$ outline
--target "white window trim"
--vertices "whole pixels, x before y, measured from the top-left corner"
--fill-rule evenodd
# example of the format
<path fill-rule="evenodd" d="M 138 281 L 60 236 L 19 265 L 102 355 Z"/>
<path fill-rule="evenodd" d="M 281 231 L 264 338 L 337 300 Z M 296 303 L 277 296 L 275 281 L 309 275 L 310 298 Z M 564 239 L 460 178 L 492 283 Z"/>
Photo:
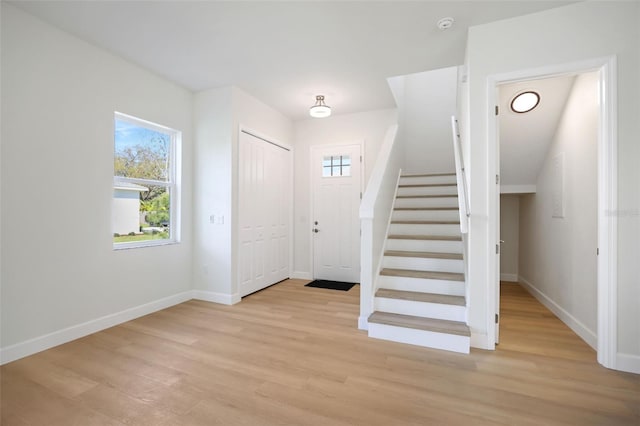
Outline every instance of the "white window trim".
<path fill-rule="evenodd" d="M 146 179 L 118 177 L 121 181 L 142 185 L 165 186 L 169 192 L 170 196 L 170 212 L 169 231 L 169 239 L 128 242 L 117 243 L 113 242 L 113 249 L 118 250 L 169 245 L 180 243 L 180 222 L 181 195 L 179 178 L 181 169 L 181 132 L 177 130 L 142 119 L 115 111 L 114 116 L 114 132 L 115 130 L 115 120 L 123 121 L 131 124 L 170 135 L 169 148 L 169 165 L 167 182 Z M 115 155 L 115 136 L 113 139 L 114 146 L 113 155 Z M 113 175 L 115 178 L 115 170 Z"/>

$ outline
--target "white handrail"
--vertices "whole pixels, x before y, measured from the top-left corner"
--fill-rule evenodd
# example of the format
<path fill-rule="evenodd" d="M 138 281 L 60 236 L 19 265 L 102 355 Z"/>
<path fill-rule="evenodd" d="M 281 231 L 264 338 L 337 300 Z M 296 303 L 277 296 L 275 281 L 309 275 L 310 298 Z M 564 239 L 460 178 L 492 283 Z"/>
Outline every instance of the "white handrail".
<path fill-rule="evenodd" d="M 466 181 L 466 177 L 459 129 L 457 120 L 455 116 L 451 116 L 451 121 L 453 140 L 457 185 L 461 233 L 465 234 L 468 233 L 468 229 L 470 212 Z"/>

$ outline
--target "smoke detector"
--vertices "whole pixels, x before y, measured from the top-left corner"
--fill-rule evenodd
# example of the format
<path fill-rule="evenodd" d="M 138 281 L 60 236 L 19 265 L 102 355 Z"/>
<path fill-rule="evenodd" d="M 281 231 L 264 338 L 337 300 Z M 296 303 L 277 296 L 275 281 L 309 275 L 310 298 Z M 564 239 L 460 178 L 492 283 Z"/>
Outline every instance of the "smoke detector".
<path fill-rule="evenodd" d="M 452 17 L 444 17 L 437 22 L 437 26 L 440 30 L 444 30 L 448 29 L 453 26 L 454 20 Z"/>

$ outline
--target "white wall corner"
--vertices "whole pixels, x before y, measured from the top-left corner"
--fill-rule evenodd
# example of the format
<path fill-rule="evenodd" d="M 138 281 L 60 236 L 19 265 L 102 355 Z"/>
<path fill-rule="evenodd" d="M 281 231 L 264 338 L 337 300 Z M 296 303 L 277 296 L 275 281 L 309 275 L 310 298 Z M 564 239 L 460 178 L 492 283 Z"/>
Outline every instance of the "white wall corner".
<path fill-rule="evenodd" d="M 187 301 L 193 298 L 193 291 L 185 291 L 177 294 L 111 314 L 63 329 L 0 349 L 0 365 L 17 360 L 88 335 L 149 314 Z"/>
<path fill-rule="evenodd" d="M 241 300 L 239 293 L 235 293 L 231 294 L 215 292 L 199 290 L 193 290 L 193 299 L 216 303 L 227 305 L 233 305 L 239 303 Z"/>
<path fill-rule="evenodd" d="M 636 355 L 629 354 L 617 353 L 616 358 L 616 370 L 638 374 L 640 374 L 640 356 Z"/>
<path fill-rule="evenodd" d="M 542 292 L 535 287 L 528 281 L 521 276 L 519 278 L 520 284 L 543 305 L 553 313 L 590 346 L 597 351 L 597 336 L 595 332 L 591 330 L 567 311 Z"/>
<path fill-rule="evenodd" d="M 311 280 L 313 280 L 311 272 L 295 271 L 290 273 L 290 278 L 293 279 Z"/>

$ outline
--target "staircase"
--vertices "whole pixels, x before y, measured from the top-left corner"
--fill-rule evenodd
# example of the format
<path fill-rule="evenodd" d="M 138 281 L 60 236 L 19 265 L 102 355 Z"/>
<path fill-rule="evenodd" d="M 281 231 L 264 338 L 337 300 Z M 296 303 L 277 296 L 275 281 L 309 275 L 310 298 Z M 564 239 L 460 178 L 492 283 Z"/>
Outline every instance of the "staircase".
<path fill-rule="evenodd" d="M 378 287 L 374 296 L 374 312 L 368 317 L 368 333 L 370 337 L 469 354 L 470 342 L 470 332 L 467 323 L 467 312 L 462 239 L 455 173 L 447 174 L 405 175 L 400 178 L 386 242 L 382 267 L 377 280 Z"/>

